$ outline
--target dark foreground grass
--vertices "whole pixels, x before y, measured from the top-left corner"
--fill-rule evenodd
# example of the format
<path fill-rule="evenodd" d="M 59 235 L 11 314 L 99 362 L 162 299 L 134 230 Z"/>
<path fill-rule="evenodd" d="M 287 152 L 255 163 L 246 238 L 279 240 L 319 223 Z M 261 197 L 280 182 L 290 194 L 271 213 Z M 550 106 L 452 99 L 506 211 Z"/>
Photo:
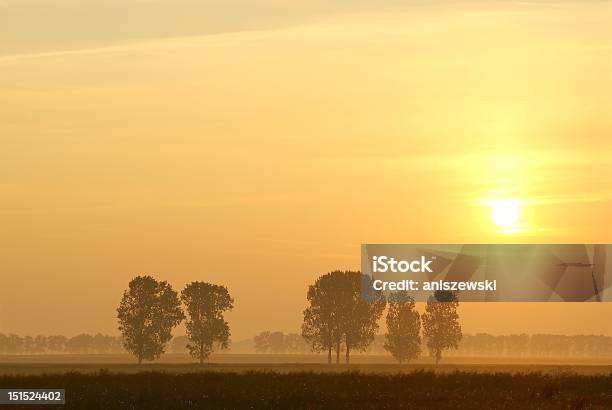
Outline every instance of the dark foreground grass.
<path fill-rule="evenodd" d="M 300 372 L 296 373 L 276 373 L 254 372 L 239 373 L 199 372 L 176 374 L 157 372 L 147 372 L 136 374 L 118 374 L 102 371 L 96 374 L 83 374 L 75 373 L 25 376 L 0 376 L 0 388 L 66 388 L 66 406 L 43 406 L 48 409 L 53 408 L 114 409 L 122 408 L 155 409 L 206 408 L 423 408 L 431 409 L 452 408 L 558 409 L 612 409 L 612 375 L 543 374 L 537 373 L 516 374 L 502 373 L 438 373 L 423 371 L 401 374 L 325 373 Z M 21 408 L 33 409 L 31 405 Z"/>

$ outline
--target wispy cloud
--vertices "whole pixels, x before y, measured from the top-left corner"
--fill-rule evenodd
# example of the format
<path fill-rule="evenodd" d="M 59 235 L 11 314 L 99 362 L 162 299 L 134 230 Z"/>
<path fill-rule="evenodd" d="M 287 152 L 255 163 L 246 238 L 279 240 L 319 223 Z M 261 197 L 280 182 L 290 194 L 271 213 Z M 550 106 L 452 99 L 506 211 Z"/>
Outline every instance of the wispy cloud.
<path fill-rule="evenodd" d="M 287 28 L 280 28 L 264 30 L 251 30 L 212 34 L 185 36 L 170 36 L 129 41 L 107 46 L 96 46 L 81 48 L 39 52 L 17 53 L 0 56 L 0 63 L 10 63 L 29 60 L 49 58 L 97 55 L 119 53 L 126 53 L 169 50 L 195 49 L 207 46 L 220 46 L 236 44 L 248 37 L 249 41 L 258 41 L 280 37 L 298 33 L 324 32 L 341 28 L 342 24 L 338 22 L 327 22 L 323 23 L 299 25 Z"/>

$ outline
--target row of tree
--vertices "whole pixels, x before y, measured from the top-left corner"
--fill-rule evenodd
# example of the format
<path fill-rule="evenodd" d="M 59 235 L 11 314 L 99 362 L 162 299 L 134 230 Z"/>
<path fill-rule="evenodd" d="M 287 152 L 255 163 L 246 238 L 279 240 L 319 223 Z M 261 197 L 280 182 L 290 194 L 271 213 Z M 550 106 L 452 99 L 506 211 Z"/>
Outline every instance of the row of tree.
<path fill-rule="evenodd" d="M 117 353 L 126 352 L 123 348 L 121 338 L 112 336 L 104 335 L 99 333 L 95 335 L 85 334 L 80 334 L 71 338 L 61 335 L 44 336 L 40 335 L 34 337 L 28 336 L 21 336 L 14 334 L 7 335 L 0 333 L 0 354 L 34 354 L 57 353 L 83 354 L 106 353 Z"/>
<path fill-rule="evenodd" d="M 124 349 L 137 357 L 139 364 L 144 360 L 154 360 L 164 353 L 172 337 L 172 330 L 186 318 L 187 343 L 186 348 L 201 364 L 215 348 L 228 348 L 230 332 L 228 323 L 224 320 L 223 313 L 233 308 L 233 300 L 225 287 L 202 282 L 193 282 L 185 287 L 179 296 L 166 281 L 157 281 L 150 276 L 139 276 L 132 280 L 124 294 L 117 311 Z M 332 349 L 336 354 L 336 363 L 340 362 L 340 353 L 344 351 L 346 364 L 352 351 L 366 351 L 375 338 L 379 321 L 388 303 L 381 292 L 368 293 L 366 301 L 361 291 L 363 284 L 367 290 L 369 278 L 359 272 L 347 271 L 334 271 L 320 277 L 309 287 L 307 295 L 309 306 L 305 311 L 301 335 L 315 352 L 327 351 L 328 363 L 332 362 Z M 404 294 L 395 294 L 389 301 L 385 348 L 400 362 L 408 361 L 420 355 L 421 331 L 421 322 L 429 351 L 438 364 L 444 350 L 457 347 L 462 335 L 457 312 L 458 302 L 451 292 L 439 292 L 428 301 L 425 312 L 422 317 L 414 310 L 414 302 Z M 263 333 L 256 337 L 255 344 L 257 351 L 281 352 L 291 345 L 290 350 L 296 351 L 304 348 L 304 344 L 297 335 L 285 335 L 279 332 Z"/>
<path fill-rule="evenodd" d="M 285 334 L 279 331 L 272 332 L 268 331 L 264 331 L 253 338 L 253 346 L 256 353 L 274 353 L 278 354 L 287 353 L 307 353 L 311 352 L 311 347 L 307 341 L 299 334 L 293 333 Z"/>
<path fill-rule="evenodd" d="M 173 350 L 180 350 L 176 343 L 183 343 L 191 355 L 202 363 L 214 349 L 225 349 L 229 347 L 230 330 L 223 313 L 232 309 L 234 302 L 226 287 L 203 282 L 191 282 L 178 294 L 167 281 L 159 281 L 148 275 L 135 277 L 125 290 L 117 310 L 121 344 L 125 350 L 136 356 L 138 362 L 157 359 L 167 350 L 174 329 L 185 319 L 186 335 L 185 340 L 176 339 Z M 365 301 L 361 292 L 362 282 L 369 280 L 359 272 L 347 271 L 334 271 L 318 278 L 308 290 L 307 297 L 310 306 L 305 310 L 301 335 L 285 335 L 279 332 L 259 334 L 255 339 L 256 350 L 263 352 L 305 351 L 308 345 L 313 352 L 327 351 L 329 364 L 335 349 L 337 364 L 342 351 L 348 364 L 351 351 L 365 351 L 374 340 L 387 302 L 382 293 L 373 292 Z M 421 317 L 414 309 L 412 299 L 391 300 L 386 324 L 389 329 L 385 346 L 399 361 L 409 360 L 419 355 Z M 449 297 L 440 293 L 430 300 L 422 318 L 424 333 L 430 353 L 439 361 L 444 350 L 455 346 L 462 337 L 458 320 L 456 299 L 443 300 L 440 296 Z M 63 350 L 84 353 L 117 351 L 118 339 L 101 335 L 91 336 L 83 334 L 70 339 L 57 336 L 20 339 L 14 335 L 5 336 L 6 351 L 38 352 Z"/>
<path fill-rule="evenodd" d="M 603 335 L 585 335 L 527 334 L 493 335 L 486 333 L 464 334 L 456 349 L 449 350 L 445 355 L 463 357 L 562 357 L 573 358 L 590 357 L 597 358 L 612 357 L 612 337 Z M 387 338 L 385 334 L 379 334 L 367 350 L 366 354 L 385 354 L 389 353 L 385 346 Z M 423 337 L 420 347 L 422 351 L 427 350 L 427 340 Z"/>
<path fill-rule="evenodd" d="M 612 337 L 603 335 L 585 335 L 527 334 L 493 335 L 485 333 L 464 334 L 458 348 L 447 353 L 449 355 L 464 357 L 497 357 L 501 356 L 516 357 L 612 357 Z M 21 336 L 14 334 L 0 334 L 0 354 L 10 355 L 17 354 L 114 354 L 126 353 L 120 336 L 81 334 L 70 338 L 62 335 L 42 336 Z M 301 335 L 294 333 L 285 333 L 277 331 L 265 331 L 252 338 L 239 343 L 231 349 L 241 353 L 269 353 L 306 354 L 311 353 L 311 346 Z M 389 343 L 387 334 L 377 334 L 372 343 L 365 352 L 369 354 L 384 354 L 389 352 L 384 345 Z M 186 353 L 189 340 L 187 336 L 177 336 L 172 338 L 168 346 L 168 351 L 175 353 Z M 426 339 L 422 337 L 419 347 L 420 351 L 427 350 Z M 411 340 L 410 336 L 406 339 Z"/>
<path fill-rule="evenodd" d="M 223 316 L 225 312 L 232 309 L 234 301 L 225 287 L 203 282 L 192 282 L 185 287 L 179 296 L 167 281 L 158 281 L 150 276 L 138 276 L 129 283 L 117 310 L 117 315 L 124 348 L 137 357 L 139 364 L 144 360 L 154 360 L 164 353 L 172 337 L 172 331 L 181 321 L 186 320 L 187 348 L 191 355 L 202 363 L 215 348 L 225 349 L 229 346 L 230 329 Z M 363 283 L 366 289 L 372 289 L 367 284 L 368 278 L 359 272 L 347 271 L 334 271 L 320 277 L 308 288 L 307 297 L 310 306 L 305 310 L 301 338 L 297 335 L 285 335 L 279 332 L 259 334 L 255 340 L 256 350 L 273 352 L 298 351 L 305 348 L 304 339 L 314 352 L 327 351 L 328 363 L 332 362 L 332 349 L 336 354 L 336 363 L 340 362 L 340 353 L 344 351 L 346 363 L 349 363 L 351 351 L 366 351 L 376 337 L 379 321 L 388 303 L 381 292 L 371 292 L 365 299 L 361 292 Z M 421 319 L 429 353 L 439 362 L 444 350 L 457 347 L 462 335 L 457 313 L 458 302 L 451 292 L 439 292 L 427 302 L 426 311 L 422 317 L 414 310 L 414 302 L 404 295 L 397 294 L 389 302 L 390 309 L 387 318 L 388 333 L 385 348 L 401 362 L 417 357 L 420 353 L 421 331 Z"/>
<path fill-rule="evenodd" d="M 332 351 L 335 351 L 337 364 L 340 360 L 340 353 L 345 352 L 345 362 L 349 364 L 351 351 L 366 351 L 375 339 L 381 317 L 387 305 L 387 301 L 381 292 L 369 292 L 365 298 L 360 289 L 372 289 L 368 282 L 369 278 L 359 272 L 349 271 L 334 271 L 320 277 L 308 289 L 307 298 L 309 305 L 304 312 L 304 319 L 302 327 L 302 337 L 308 341 L 315 352 L 326 351 L 328 363 L 332 363 Z M 394 293 L 389 299 L 389 307 L 386 319 L 388 331 L 386 337 L 385 348 L 400 362 L 408 361 L 419 356 L 421 352 L 421 323 L 429 352 L 438 364 L 444 350 L 457 348 L 462 336 L 457 310 L 458 304 L 456 297 L 451 292 L 438 292 L 427 301 L 425 312 L 422 316 L 416 311 L 414 301 L 404 293 Z"/>
<path fill-rule="evenodd" d="M 503 335 L 496 336 L 484 333 L 480 333 L 472 335 L 465 335 L 463 340 L 458 349 L 454 354 L 462 356 L 500 356 L 525 357 L 529 356 L 552 357 L 612 357 L 612 337 L 600 335 L 572 335 L 537 334 L 529 335 L 525 334 Z"/>
<path fill-rule="evenodd" d="M 154 360 L 164 353 L 172 337 L 172 330 L 185 319 L 187 342 L 186 346 L 191 355 L 202 363 L 215 348 L 225 348 L 229 346 L 230 328 L 224 317 L 224 313 L 233 308 L 233 301 L 226 287 L 203 282 L 192 282 L 185 287 L 179 296 L 167 281 L 158 281 L 150 276 L 138 276 L 131 281 L 123 295 L 117 311 L 117 315 L 124 348 L 137 357 L 139 364 L 144 360 Z"/>
<path fill-rule="evenodd" d="M 305 310 L 301 334 L 284 334 L 280 332 L 262 332 L 252 340 L 256 352 L 287 353 L 326 352 L 328 363 L 332 362 L 333 351 L 339 364 L 341 352 L 345 354 L 345 362 L 349 363 L 351 352 L 373 351 L 382 347 L 401 363 L 418 357 L 425 348 L 439 362 L 444 351 L 454 348 L 457 355 L 564 356 L 612 356 L 612 339 L 604 336 L 517 335 L 499 336 L 480 334 L 463 336 L 457 312 L 458 301 L 452 292 L 436 292 L 428 301 L 422 314 L 416 311 L 414 301 L 404 293 L 395 293 L 386 298 L 379 292 L 371 292 L 364 296 L 361 289 L 371 289 L 368 277 L 354 271 L 335 271 L 321 276 L 308 288 L 307 297 L 309 305 Z M 229 348 L 230 327 L 224 318 L 224 313 L 232 309 L 234 301 L 225 287 L 203 282 L 191 282 L 178 295 L 166 281 L 158 281 L 150 276 L 138 276 L 129 283 L 117 310 L 121 337 L 82 334 L 71 338 L 60 336 L 23 337 L 0 334 L 0 354 L 57 352 L 80 353 L 110 353 L 125 350 L 135 355 L 139 362 L 156 359 L 168 349 L 173 329 L 184 320 L 187 334 L 174 339 L 170 348 L 176 352 L 186 350 L 201 363 L 215 350 Z M 377 336 L 380 320 L 387 306 L 386 324 L 388 332 L 381 338 Z"/>

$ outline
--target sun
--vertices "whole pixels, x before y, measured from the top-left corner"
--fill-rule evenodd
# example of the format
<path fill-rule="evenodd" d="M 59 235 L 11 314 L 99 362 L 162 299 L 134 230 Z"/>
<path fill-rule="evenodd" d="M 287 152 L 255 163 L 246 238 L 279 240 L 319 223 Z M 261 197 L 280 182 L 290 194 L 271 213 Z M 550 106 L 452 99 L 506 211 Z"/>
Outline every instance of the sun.
<path fill-rule="evenodd" d="M 507 199 L 498 199 L 490 201 L 491 211 L 491 216 L 495 224 L 500 227 L 507 229 L 516 227 L 520 217 L 520 204 L 519 200 L 506 198 Z"/>

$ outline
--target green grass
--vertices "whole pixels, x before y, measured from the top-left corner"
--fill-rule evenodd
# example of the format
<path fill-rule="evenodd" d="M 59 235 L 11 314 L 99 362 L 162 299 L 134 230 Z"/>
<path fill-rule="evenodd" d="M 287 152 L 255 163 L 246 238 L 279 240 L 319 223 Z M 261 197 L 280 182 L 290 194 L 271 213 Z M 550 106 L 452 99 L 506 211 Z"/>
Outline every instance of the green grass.
<path fill-rule="evenodd" d="M 174 373 L 157 372 L 121 373 L 103 371 L 89 374 L 74 373 L 39 375 L 0 375 L 0 388 L 66 388 L 67 408 L 107 409 L 126 408 L 163 409 L 196 408 L 399 408 L 497 408 L 516 409 L 607 409 L 612 408 L 612 374 L 584 375 L 569 373 L 550 374 L 534 373 L 493 373 L 416 371 L 405 373 L 317 372 L 227 372 L 213 371 Z"/>

